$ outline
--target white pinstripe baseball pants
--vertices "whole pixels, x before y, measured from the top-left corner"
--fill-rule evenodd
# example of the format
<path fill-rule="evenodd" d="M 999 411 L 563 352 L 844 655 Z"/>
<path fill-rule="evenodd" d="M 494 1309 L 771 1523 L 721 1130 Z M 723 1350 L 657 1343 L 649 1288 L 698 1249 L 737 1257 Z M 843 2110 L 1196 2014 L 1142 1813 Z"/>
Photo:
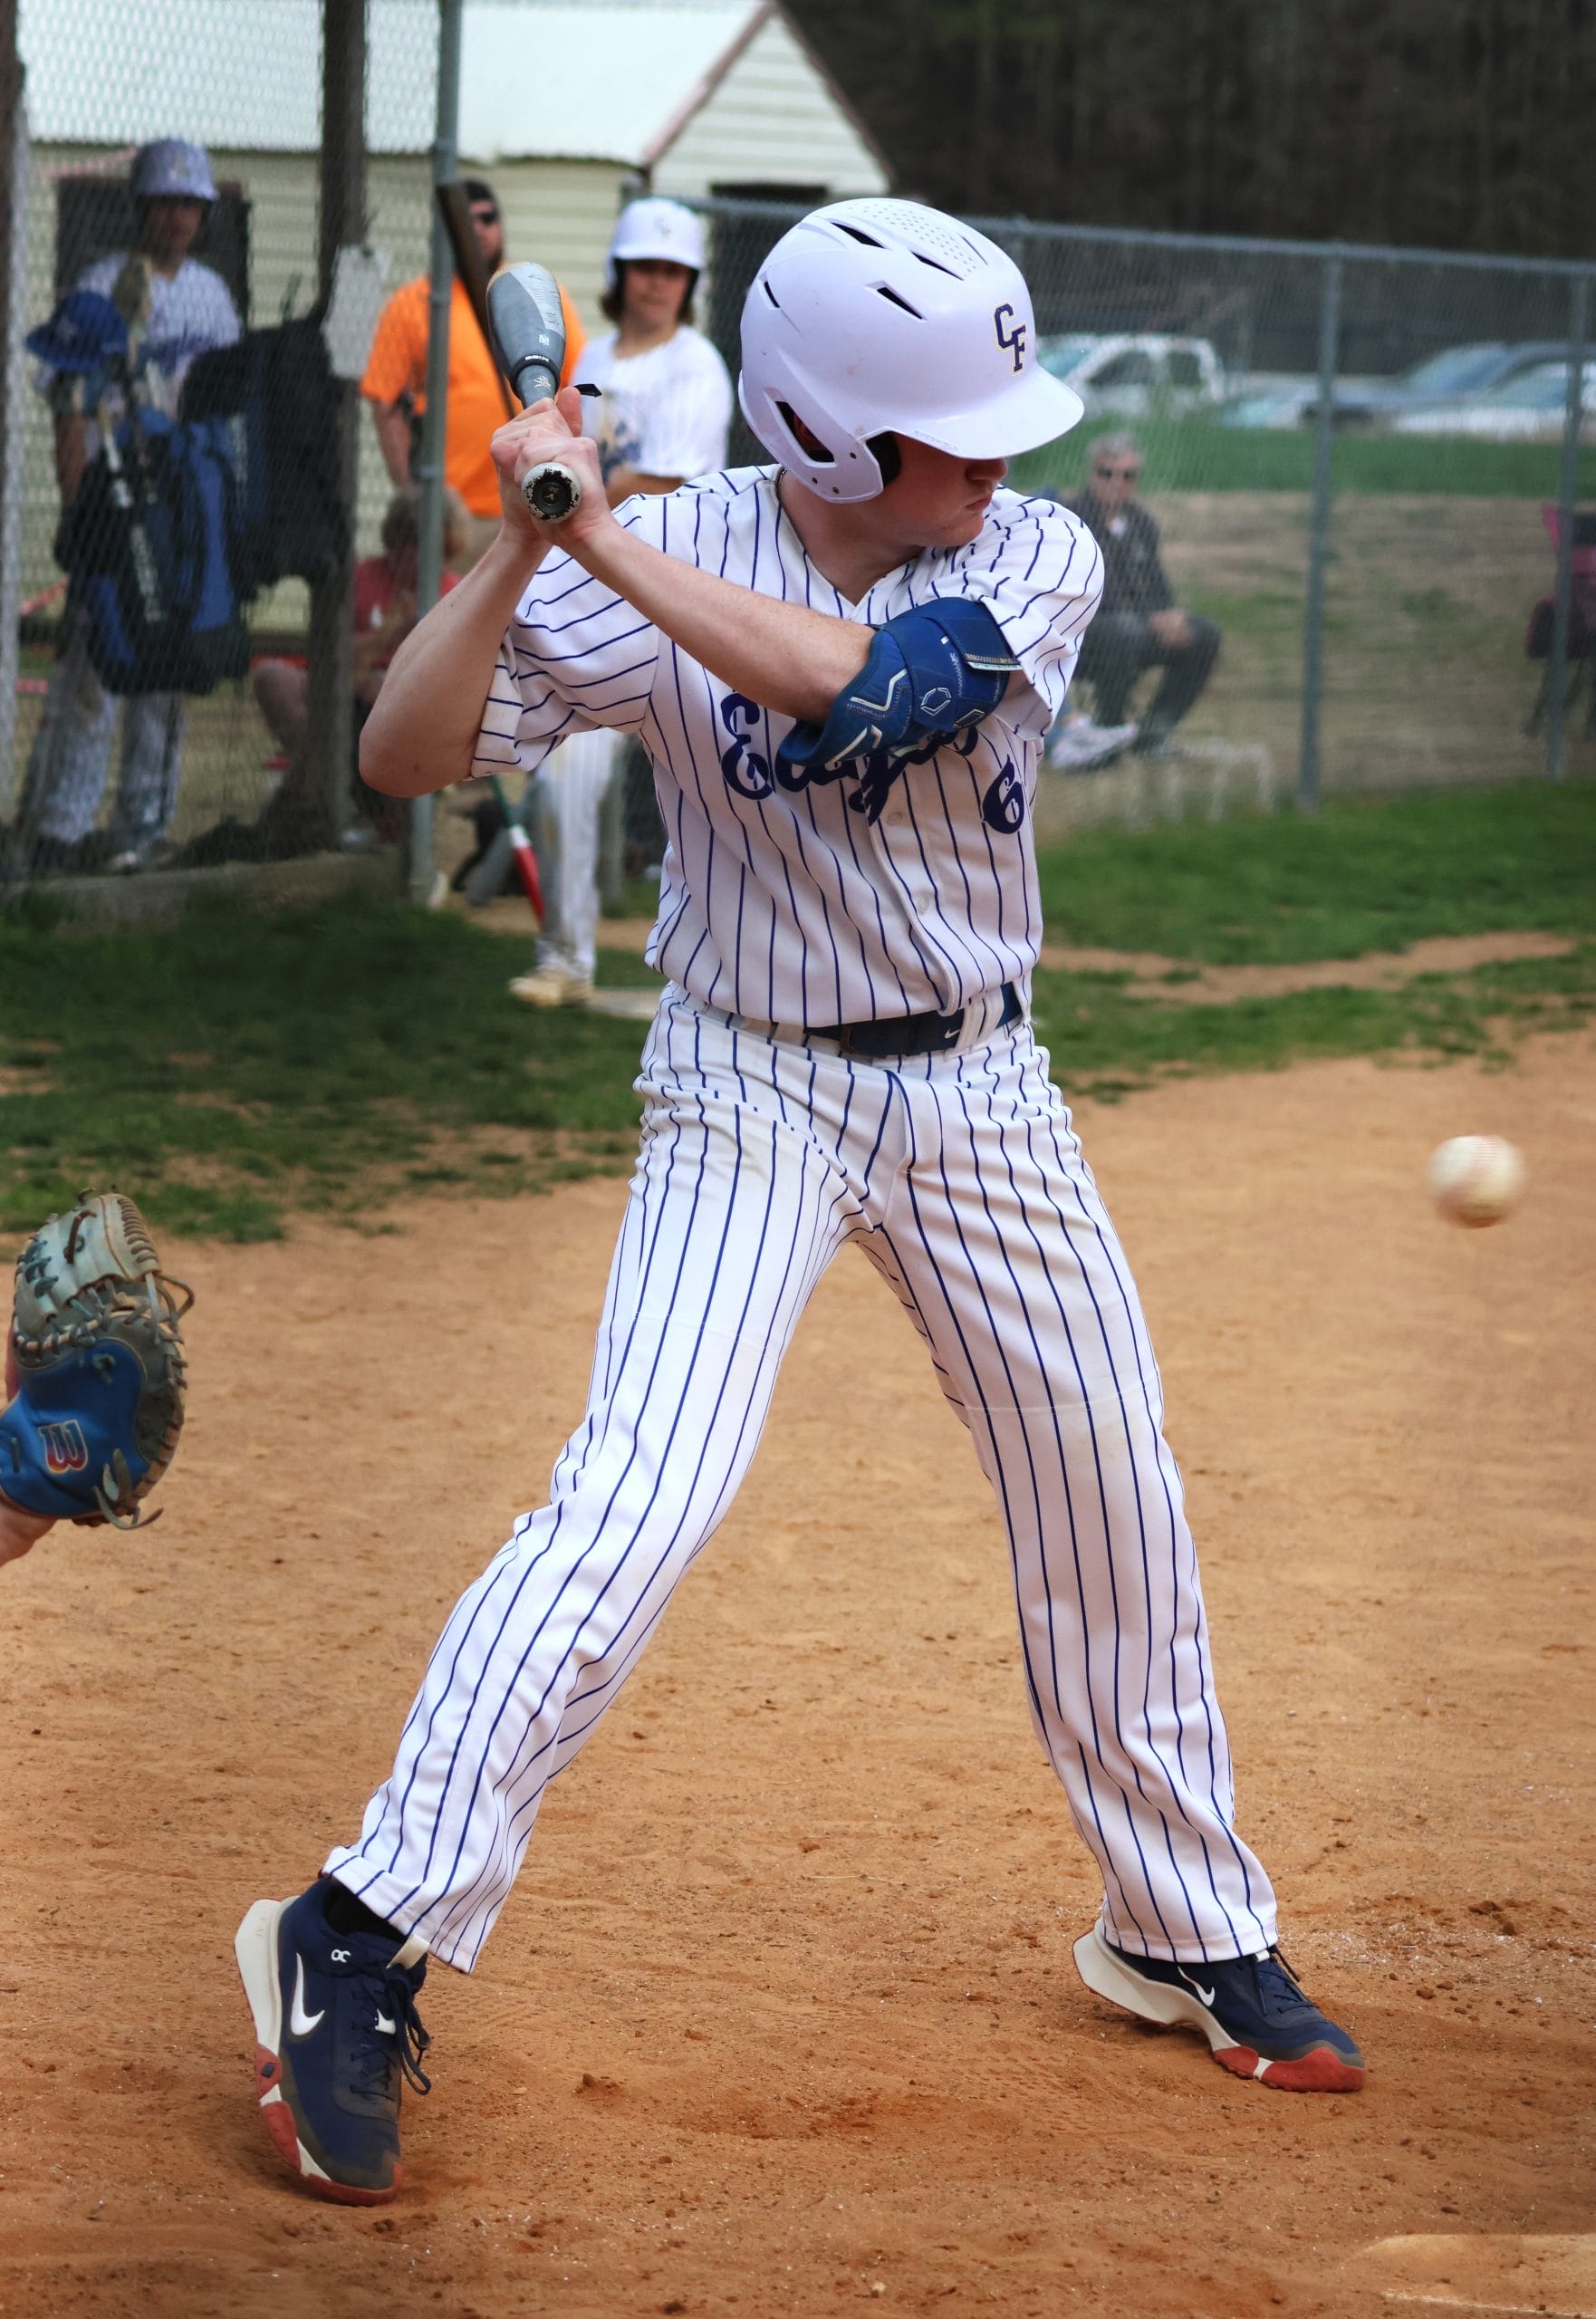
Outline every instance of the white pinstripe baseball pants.
<path fill-rule="evenodd" d="M 1161 1433 L 1161 1387 L 1129 1268 L 1026 1022 L 957 1054 L 883 1067 L 761 1037 L 670 991 L 643 1054 L 644 1137 L 601 1321 L 586 1416 L 555 1464 L 550 1505 L 529 1516 L 451 1614 L 357 1844 L 333 1852 L 327 1867 L 381 1915 L 468 1970 L 511 1888 L 547 1780 L 569 1763 L 618 1693 L 681 1575 L 724 1516 L 757 1444 L 783 1353 L 818 1277 L 846 1242 L 856 1241 L 905 1303 L 996 1493 L 1011 1544 L 1027 1690 L 1035 1727 L 1105 1880 L 1104 1929 L 1127 1949 L 1190 1960 L 1255 1952 L 1274 1939 L 1274 1900 L 1263 1869 L 1234 1832 L 1230 1757 L 1210 1675 L 1204 1613 L 1178 1473 Z"/>
<path fill-rule="evenodd" d="M 75 611 L 68 613 L 64 646 L 54 665 L 28 765 L 20 816 L 30 834 L 72 844 L 95 826 L 105 791 L 120 711 L 122 735 L 120 767 L 111 827 L 111 850 L 149 848 L 164 837 L 175 813 L 187 706 L 178 694 L 111 695 L 102 687 L 89 659 L 86 619 Z"/>
<path fill-rule="evenodd" d="M 601 812 L 605 796 L 626 743 L 624 736 L 607 730 L 576 732 L 562 742 L 540 769 L 534 784 L 535 814 L 533 831 L 545 905 L 545 917 L 536 952 L 537 967 L 555 967 L 589 982 L 594 977 L 600 905 L 598 883 Z"/>

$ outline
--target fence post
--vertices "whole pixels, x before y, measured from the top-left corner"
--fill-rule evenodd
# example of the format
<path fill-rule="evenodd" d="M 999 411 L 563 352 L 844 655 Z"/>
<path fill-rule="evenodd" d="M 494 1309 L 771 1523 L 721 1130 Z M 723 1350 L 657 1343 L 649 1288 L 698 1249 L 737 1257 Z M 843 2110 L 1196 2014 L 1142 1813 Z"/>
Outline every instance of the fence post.
<path fill-rule="evenodd" d="M 16 46 L 16 0 L 0 0 L 0 813 L 9 813 L 18 791 L 14 773 L 22 495 L 20 426 L 23 372 L 23 282 L 28 159 L 23 109 L 24 75 Z"/>
<path fill-rule="evenodd" d="M 1310 524 L 1303 638 L 1302 712 L 1297 793 L 1298 806 L 1306 811 L 1316 810 L 1320 794 L 1319 725 L 1322 696 L 1324 601 L 1332 511 L 1333 420 L 1333 399 L 1338 360 L 1343 260 L 1338 253 L 1325 257 L 1322 278 L 1314 465 Z"/>
<path fill-rule="evenodd" d="M 1577 504 L 1580 437 L 1583 412 L 1584 366 L 1589 327 L 1590 275 L 1581 273 L 1572 284 L 1569 330 L 1569 373 L 1562 440 L 1553 630 L 1548 679 L 1545 759 L 1545 777 L 1555 782 L 1563 778 L 1562 756 L 1567 663 L 1571 627 L 1573 538 Z"/>
<path fill-rule="evenodd" d="M 453 251 L 436 188 L 454 181 L 457 173 L 457 131 L 463 0 L 440 0 L 436 124 L 432 157 L 432 202 L 426 396 L 419 455 L 413 473 L 420 489 L 417 615 L 423 616 L 436 604 L 441 589 L 450 317 L 454 280 Z M 408 824 L 406 885 L 410 900 L 424 906 L 429 901 L 435 878 L 434 803 L 430 794 L 411 801 Z"/>
<path fill-rule="evenodd" d="M 307 659 L 307 731 L 303 802 L 303 826 L 293 833 L 301 843 L 335 845 L 349 807 L 352 726 L 352 628 L 354 534 L 358 476 L 360 393 L 355 380 L 337 382 L 337 451 L 341 504 L 347 512 L 349 527 L 343 551 L 312 584 Z M 339 250 L 365 236 L 365 154 L 366 0 L 322 0 L 322 132 L 319 178 L 318 297 L 322 303 L 331 298 Z"/>

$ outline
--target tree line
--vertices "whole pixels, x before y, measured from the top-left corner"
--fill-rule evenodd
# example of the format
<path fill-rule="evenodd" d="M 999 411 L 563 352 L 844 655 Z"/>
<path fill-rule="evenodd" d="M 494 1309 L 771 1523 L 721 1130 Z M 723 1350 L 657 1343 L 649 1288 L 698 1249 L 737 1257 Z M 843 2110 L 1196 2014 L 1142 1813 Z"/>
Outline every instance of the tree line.
<path fill-rule="evenodd" d="M 1596 252 L 1596 0 L 787 0 L 791 12 L 887 156 L 899 188 L 954 211 L 1110 225 L 1568 256 Z"/>

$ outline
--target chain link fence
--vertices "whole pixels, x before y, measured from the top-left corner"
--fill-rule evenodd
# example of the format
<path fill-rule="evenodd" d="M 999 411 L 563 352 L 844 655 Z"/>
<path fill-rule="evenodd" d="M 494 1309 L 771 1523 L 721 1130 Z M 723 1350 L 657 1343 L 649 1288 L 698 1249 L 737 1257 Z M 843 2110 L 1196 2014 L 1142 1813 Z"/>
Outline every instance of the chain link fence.
<path fill-rule="evenodd" d="M 1032 288 L 1042 358 L 1082 393 L 1087 419 L 1060 443 L 1015 462 L 1013 482 L 1076 499 L 1091 486 L 1091 444 L 1106 433 L 1134 438 L 1139 495 L 1156 519 L 1176 603 L 1220 631 L 1211 678 L 1174 732 L 1167 758 L 1125 758 L 1053 793 L 1074 820 L 1198 810 L 1337 792 L 1596 771 L 1596 583 L 1595 509 L 1596 425 L 1596 349 L 1586 344 L 1591 268 L 1403 251 L 1316 246 L 975 219 L 1017 259 Z M 801 212 L 773 204 L 705 204 L 713 229 L 712 334 L 732 361 L 742 297 L 764 253 Z M 1110 670 L 1108 717 L 1144 713 L 1159 678 L 1149 670 L 1125 690 Z M 1549 685 L 1562 538 L 1568 658 L 1564 683 Z M 734 457 L 760 457 L 745 431 Z M 1104 713 L 1083 678 L 1082 703 Z"/>
<path fill-rule="evenodd" d="M 362 75 L 369 22 L 358 0 L 21 0 L 17 39 L 26 74 L 15 149 L 14 252 L 5 471 L 15 496 L 4 599 L 14 651 L 0 758 L 0 867 L 11 882 L 383 848 L 397 832 L 353 784 L 351 733 L 366 673 L 348 623 L 351 562 L 382 558 L 390 571 L 362 570 L 354 600 L 371 626 L 414 582 L 414 509 L 392 511 L 396 489 L 357 388 L 383 295 L 428 269 L 438 14 L 433 0 L 376 0 L 382 37 Z M 337 134 L 351 74 L 367 78 L 364 137 Z M 331 686 L 354 694 L 342 716 L 316 715 Z M 371 262 L 336 266 L 344 242 Z"/>
<path fill-rule="evenodd" d="M 414 584 L 414 527 L 359 386 L 382 301 L 428 267 L 440 20 L 429 0 L 19 0 L 27 95 L 14 145 L 9 375 L 1 494 L 0 869 L 8 883 L 362 852 L 389 860 L 402 832 L 353 777 L 352 736 L 387 621 Z M 1175 604 L 1219 637 L 1214 668 L 1159 755 L 1130 755 L 1048 785 L 1073 820 L 1267 804 L 1332 792 L 1596 771 L 1596 362 L 1587 351 L 1591 272 L 1575 266 L 978 220 L 1028 274 L 1043 359 L 1082 391 L 1087 423 L 1016 466 L 1017 484 L 1079 496 L 1099 438 L 1130 436 L 1137 494 L 1156 519 Z M 215 187 L 187 257 L 216 287 L 186 305 L 130 173 L 161 140 L 200 146 Z M 699 311 L 734 370 L 741 300 L 763 254 L 802 210 L 758 200 L 707 199 L 712 252 Z M 1101 667 L 1079 696 L 1096 720 L 1145 720 L 1159 672 Z M 513 220 L 513 255 L 547 255 L 534 209 Z M 597 252 L 622 188 L 590 225 Z"/>

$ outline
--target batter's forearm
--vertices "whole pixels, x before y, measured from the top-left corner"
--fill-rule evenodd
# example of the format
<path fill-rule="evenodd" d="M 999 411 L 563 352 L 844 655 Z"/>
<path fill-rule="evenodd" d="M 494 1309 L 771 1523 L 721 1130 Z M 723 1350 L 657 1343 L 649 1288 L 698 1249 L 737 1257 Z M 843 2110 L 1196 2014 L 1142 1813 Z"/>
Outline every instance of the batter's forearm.
<path fill-rule="evenodd" d="M 379 442 L 390 479 L 401 490 L 411 488 L 410 449 L 410 428 L 409 418 L 402 405 L 397 402 L 390 405 L 372 404 L 373 420 Z"/>
<path fill-rule="evenodd" d="M 822 722 L 838 694 L 857 677 L 867 659 L 873 630 L 861 624 L 761 594 L 666 554 L 620 524 L 608 523 L 570 550 L 590 573 L 614 589 L 697 662 L 763 707 L 804 720 Z"/>
<path fill-rule="evenodd" d="M 543 553 L 502 533 L 461 582 L 441 599 L 404 640 L 388 670 L 361 738 L 360 772 L 370 786 L 389 796 L 416 797 L 445 788 L 470 775 L 483 712 L 504 636 Z"/>

